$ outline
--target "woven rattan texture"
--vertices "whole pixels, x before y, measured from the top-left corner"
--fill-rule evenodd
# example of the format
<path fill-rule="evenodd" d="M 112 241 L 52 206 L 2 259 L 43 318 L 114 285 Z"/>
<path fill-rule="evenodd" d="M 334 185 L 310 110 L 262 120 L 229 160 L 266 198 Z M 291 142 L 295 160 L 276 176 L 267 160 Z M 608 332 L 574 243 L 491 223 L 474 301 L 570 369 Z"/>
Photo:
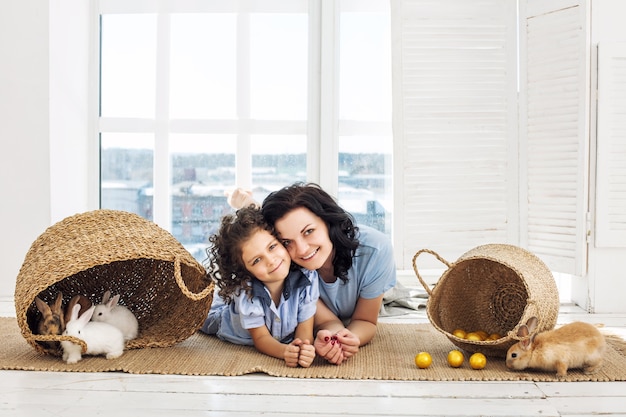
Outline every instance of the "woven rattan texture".
<path fill-rule="evenodd" d="M 417 253 L 413 260 L 415 271 L 420 281 L 429 293 L 427 312 L 429 319 L 435 328 L 445 334 L 456 346 L 471 352 L 481 352 L 489 356 L 504 357 L 508 348 L 518 340 L 516 334 L 519 325 L 524 324 L 532 315 L 539 318 L 538 331 L 551 329 L 555 326 L 559 309 L 559 300 L 558 291 L 553 275 L 547 267 L 537 256 L 522 248 L 513 245 L 499 244 L 490 244 L 477 247 L 465 253 L 454 263 L 450 264 L 433 251 L 423 250 Z M 447 265 L 448 269 L 442 274 L 434 288 L 430 289 L 420 276 L 416 266 L 416 258 L 423 252 L 431 253 Z M 451 333 L 456 329 L 462 329 L 468 332 L 481 330 L 502 335 L 500 339 L 488 341 L 471 341 L 457 337 Z"/>
<path fill-rule="evenodd" d="M 59 291 L 63 293 L 65 307 L 72 296 L 79 294 L 86 296 L 94 303 L 99 303 L 105 291 L 121 295 L 120 304 L 127 306 L 136 316 L 139 322 L 139 336 L 127 343 L 127 349 L 170 346 L 191 336 L 203 323 L 211 304 L 214 284 L 207 278 L 203 267 L 172 235 L 152 222 L 132 213 L 114 210 L 95 210 L 66 218 L 50 227 L 34 241 L 26 255 L 16 281 L 15 300 L 17 322 L 25 339 L 38 351 L 59 355 L 59 351 L 43 345 L 42 341 L 69 339 L 63 336 L 42 336 L 35 334 L 41 315 L 33 302 L 37 296 L 47 303 L 51 303 Z"/>

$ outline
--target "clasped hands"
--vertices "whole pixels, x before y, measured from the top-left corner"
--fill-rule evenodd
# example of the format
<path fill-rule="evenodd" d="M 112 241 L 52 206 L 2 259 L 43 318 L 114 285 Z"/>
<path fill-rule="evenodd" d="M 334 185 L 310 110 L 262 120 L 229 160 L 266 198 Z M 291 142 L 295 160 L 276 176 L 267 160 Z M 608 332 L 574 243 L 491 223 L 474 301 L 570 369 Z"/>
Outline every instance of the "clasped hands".
<path fill-rule="evenodd" d="M 360 339 L 353 333 L 345 328 L 335 333 L 333 333 L 327 330 L 322 330 L 318 331 L 314 344 L 315 350 L 317 354 L 325 358 L 328 362 L 339 365 L 344 361 L 348 359 L 358 352 L 360 344 Z"/>
<path fill-rule="evenodd" d="M 327 330 L 320 330 L 312 346 L 308 340 L 302 340 L 297 338 L 285 348 L 284 360 L 287 366 L 292 367 L 310 367 L 317 353 L 329 362 L 338 365 L 351 357 L 358 352 L 360 344 L 360 339 L 354 334 L 345 328 L 334 334 Z"/>

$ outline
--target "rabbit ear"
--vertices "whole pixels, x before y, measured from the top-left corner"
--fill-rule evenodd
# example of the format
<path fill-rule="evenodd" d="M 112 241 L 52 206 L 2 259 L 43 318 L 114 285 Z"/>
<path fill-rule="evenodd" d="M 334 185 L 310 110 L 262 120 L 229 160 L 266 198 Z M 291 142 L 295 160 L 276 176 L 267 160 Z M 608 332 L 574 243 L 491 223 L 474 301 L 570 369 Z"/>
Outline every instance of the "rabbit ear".
<path fill-rule="evenodd" d="M 51 316 L 52 312 L 49 306 L 42 300 L 38 297 L 35 298 L 36 305 L 41 314 L 45 316 L 50 314 Z"/>
<path fill-rule="evenodd" d="M 519 343 L 523 350 L 528 350 L 531 348 L 533 339 L 532 337 L 528 337 L 530 338 L 522 339 Z"/>
<path fill-rule="evenodd" d="M 529 337 L 531 330 L 526 324 L 522 324 L 517 331 L 517 336 L 522 338 L 523 339 L 519 341 L 519 345 L 520 345 L 522 349 L 527 350 L 532 346 L 532 342 L 534 338 L 535 337 Z M 529 323 L 532 318 L 528 320 Z"/>
<path fill-rule="evenodd" d="M 75 304 L 72 309 L 71 311 L 70 320 L 68 321 L 73 321 L 78 319 L 78 315 L 81 307 L 79 304 Z"/>
<path fill-rule="evenodd" d="M 108 289 L 104 294 L 102 300 L 102 304 L 106 304 L 109 300 L 111 293 Z"/>
<path fill-rule="evenodd" d="M 522 325 L 518 328 L 517 335 L 518 337 L 525 338 L 529 335 L 529 329 L 527 325 Z"/>
<path fill-rule="evenodd" d="M 533 333 L 537 326 L 538 322 L 538 318 L 533 316 L 528 319 L 526 325 L 528 326 L 529 332 L 529 333 Z"/>
<path fill-rule="evenodd" d="M 60 316 L 62 316 L 62 308 L 63 294 L 60 292 L 59 292 L 55 301 L 52 311 Z"/>
<path fill-rule="evenodd" d="M 118 304 L 120 297 L 119 293 L 118 295 L 116 295 L 112 298 L 111 298 L 107 304 L 107 306 L 111 308 L 112 307 L 116 306 Z"/>
<path fill-rule="evenodd" d="M 95 310 L 95 306 L 92 306 L 81 315 L 79 319 L 78 319 L 82 326 L 83 326 L 88 322 L 89 322 L 92 317 Z M 78 313 L 81 307 L 78 303 L 74 308 Z"/>

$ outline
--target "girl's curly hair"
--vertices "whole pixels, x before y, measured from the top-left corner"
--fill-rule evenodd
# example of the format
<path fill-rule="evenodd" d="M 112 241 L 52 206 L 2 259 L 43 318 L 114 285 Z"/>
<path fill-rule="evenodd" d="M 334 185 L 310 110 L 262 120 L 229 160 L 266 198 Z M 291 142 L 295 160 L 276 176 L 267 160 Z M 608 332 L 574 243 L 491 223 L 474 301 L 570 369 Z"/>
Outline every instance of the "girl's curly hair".
<path fill-rule="evenodd" d="M 205 263 L 207 274 L 216 284 L 219 290 L 218 294 L 226 303 L 230 302 L 243 291 L 250 294 L 253 276 L 246 268 L 242 259 L 242 246 L 255 233 L 261 230 L 266 230 L 272 233 L 272 229 L 265 220 L 259 208 L 252 205 L 240 209 L 233 213 L 222 217 L 220 227 L 217 233 L 210 236 L 209 241 L 211 245 L 207 250 L 208 257 Z"/>
<path fill-rule="evenodd" d="M 296 208 L 303 207 L 309 210 L 324 221 L 328 227 L 329 237 L 334 247 L 333 267 L 335 275 L 345 282 L 348 278 L 348 271 L 352 265 L 353 258 L 359 245 L 358 237 L 358 228 L 352 215 L 339 206 L 335 200 L 317 184 L 298 182 L 271 193 L 263 201 L 261 210 L 265 219 L 270 225 L 274 225 L 277 221 Z"/>

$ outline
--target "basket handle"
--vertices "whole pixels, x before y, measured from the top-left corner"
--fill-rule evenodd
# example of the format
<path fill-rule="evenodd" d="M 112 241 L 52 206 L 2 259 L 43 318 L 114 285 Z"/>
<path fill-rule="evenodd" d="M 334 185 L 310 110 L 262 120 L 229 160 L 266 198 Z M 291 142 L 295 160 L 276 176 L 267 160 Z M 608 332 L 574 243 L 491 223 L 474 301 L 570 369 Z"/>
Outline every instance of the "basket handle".
<path fill-rule="evenodd" d="M 416 275 L 418 279 L 430 297 L 432 295 L 432 291 L 428 285 L 423 279 L 418 271 L 416 263 L 417 257 L 424 252 L 429 253 L 435 256 L 435 257 L 449 268 L 451 264 L 434 251 L 427 249 L 422 249 L 417 251 L 413 258 L 413 268 Z"/>
<path fill-rule="evenodd" d="M 86 353 L 88 347 L 85 341 L 79 338 L 73 336 L 63 335 L 47 335 L 31 334 L 29 338 L 36 342 L 45 342 L 49 341 L 53 342 L 68 341 L 72 342 L 81 346 L 82 350 L 82 354 Z"/>
<path fill-rule="evenodd" d="M 189 290 L 186 285 L 182 277 L 180 259 L 179 257 L 176 257 L 174 263 L 174 274 L 175 280 L 177 284 L 183 293 L 190 299 L 196 301 L 203 299 L 213 292 L 214 286 L 212 282 L 202 291 L 199 293 L 194 293 Z"/>

